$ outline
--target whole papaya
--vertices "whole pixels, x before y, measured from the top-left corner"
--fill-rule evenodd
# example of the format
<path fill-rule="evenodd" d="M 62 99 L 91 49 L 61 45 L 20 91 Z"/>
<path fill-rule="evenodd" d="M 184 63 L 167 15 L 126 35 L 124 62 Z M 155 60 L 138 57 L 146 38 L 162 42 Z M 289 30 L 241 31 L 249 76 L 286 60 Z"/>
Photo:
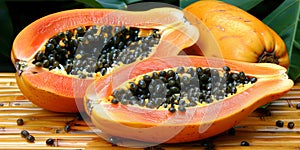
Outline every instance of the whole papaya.
<path fill-rule="evenodd" d="M 199 41 L 194 45 L 183 51 L 189 54 L 203 55 L 209 57 L 219 57 L 241 61 L 258 63 L 263 62 L 275 63 L 288 68 L 290 64 L 289 58 L 285 43 L 277 33 L 256 17 L 237 7 L 220 1 L 197 1 L 184 8 L 186 18 L 194 24 L 196 24 L 200 21 L 205 24 L 213 35 L 218 44 L 219 49 L 201 49 L 201 41 Z"/>

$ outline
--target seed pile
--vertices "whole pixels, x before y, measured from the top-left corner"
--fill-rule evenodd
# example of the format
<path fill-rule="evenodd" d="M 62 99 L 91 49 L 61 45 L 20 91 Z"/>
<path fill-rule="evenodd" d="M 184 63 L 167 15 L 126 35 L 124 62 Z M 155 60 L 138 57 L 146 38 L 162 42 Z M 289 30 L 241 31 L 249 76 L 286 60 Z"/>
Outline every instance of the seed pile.
<path fill-rule="evenodd" d="M 153 109 L 162 107 L 168 109 L 171 113 L 176 112 L 177 109 L 182 112 L 186 111 L 186 107 L 191 107 L 203 104 L 207 104 L 216 101 L 221 100 L 237 92 L 237 87 L 246 84 L 255 83 L 258 79 L 254 77 L 246 76 L 244 72 L 232 72 L 228 66 L 224 66 L 223 69 L 192 67 L 181 67 L 156 71 L 139 76 L 137 78 L 126 83 L 125 87 L 121 86 L 113 91 L 111 101 L 111 103 L 116 104 L 120 103 L 126 105 L 134 105 L 136 104 L 142 107 L 152 108 Z"/>
<path fill-rule="evenodd" d="M 81 78 L 91 77 L 96 73 L 103 75 L 107 74 L 114 66 L 118 66 L 122 64 L 129 64 L 139 59 L 141 60 L 149 56 L 152 52 L 154 48 L 159 42 L 161 36 L 158 29 L 142 29 L 134 27 L 114 26 L 107 25 L 105 26 L 85 26 L 59 33 L 48 40 L 45 45 L 43 50 L 39 51 L 35 56 L 33 63 L 37 66 L 47 68 L 51 70 L 56 68 L 60 70 L 65 70 L 67 74 L 76 75 Z"/>

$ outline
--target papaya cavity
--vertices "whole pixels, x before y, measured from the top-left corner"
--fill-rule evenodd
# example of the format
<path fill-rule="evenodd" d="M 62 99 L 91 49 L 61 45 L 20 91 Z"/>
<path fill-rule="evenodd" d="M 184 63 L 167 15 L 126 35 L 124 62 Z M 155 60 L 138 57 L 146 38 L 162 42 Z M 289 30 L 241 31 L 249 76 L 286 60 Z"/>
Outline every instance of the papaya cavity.
<path fill-rule="evenodd" d="M 57 71 L 63 74 L 74 75 L 80 78 L 92 77 L 96 76 L 102 76 L 109 73 L 114 69 L 123 65 L 123 64 L 127 64 L 150 57 L 154 52 L 155 47 L 159 44 L 161 34 L 158 29 L 144 29 L 135 27 L 115 26 L 108 26 L 88 26 L 78 27 L 75 29 L 60 32 L 56 35 L 50 38 L 42 48 L 41 50 L 37 52 L 32 63 L 39 67 L 43 67 L 49 69 L 49 71 Z"/>
<path fill-rule="evenodd" d="M 124 83 L 119 87 L 113 91 L 111 96 L 107 100 L 114 104 L 131 105 L 154 109 L 165 109 L 173 113 L 177 111 L 185 112 L 187 107 L 198 107 L 220 101 L 241 91 L 247 88 L 257 81 L 258 78 L 246 76 L 244 72 L 230 72 L 230 68 L 227 66 L 220 68 L 185 67 L 181 66 L 176 68 L 170 68 L 158 71 L 151 72 L 146 74 L 140 75 L 131 80 Z"/>

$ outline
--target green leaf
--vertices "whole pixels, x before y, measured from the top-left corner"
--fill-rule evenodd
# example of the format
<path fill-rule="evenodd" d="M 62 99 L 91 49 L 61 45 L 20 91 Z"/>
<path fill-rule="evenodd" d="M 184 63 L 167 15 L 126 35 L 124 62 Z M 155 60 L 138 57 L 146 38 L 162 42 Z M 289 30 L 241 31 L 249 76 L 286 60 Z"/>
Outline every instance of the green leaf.
<path fill-rule="evenodd" d="M 126 4 L 130 4 L 140 2 L 144 0 L 124 0 Z"/>
<path fill-rule="evenodd" d="M 8 10 L 4 1 L 0 1 L 0 27 L 1 31 L 0 38 L 0 56 L 4 56 L 10 58 L 10 54 L 13 38 L 13 27 Z"/>
<path fill-rule="evenodd" d="M 236 6 L 242 9 L 247 11 L 248 10 L 249 10 L 257 5 L 263 1 L 264 0 L 242 0 L 244 1 L 238 0 L 222 0 L 222 1 Z M 184 8 L 193 3 L 197 1 L 200 1 L 198 0 L 180 0 L 180 8 Z"/>
<path fill-rule="evenodd" d="M 179 5 L 179 7 L 183 9 L 184 8 L 193 3 L 197 1 L 200 1 L 198 0 L 180 0 Z"/>
<path fill-rule="evenodd" d="M 94 0 L 76 0 L 76 1 L 84 4 L 90 7 L 95 8 L 103 8 L 103 6 L 99 3 Z"/>
<path fill-rule="evenodd" d="M 259 19 L 262 20 L 272 12 L 280 5 L 285 1 L 283 0 L 279 0 L 273 1 L 267 0 L 263 0 L 262 2 L 258 4 L 254 7 L 246 11 L 249 13 L 255 16 Z"/>
<path fill-rule="evenodd" d="M 127 3 L 126 5 L 125 0 L 77 0 L 75 1 L 83 3 L 91 7 L 96 8 L 102 8 L 119 9 L 127 9 Z"/>
<path fill-rule="evenodd" d="M 224 2 L 231 4 L 240 8 L 246 11 L 247 11 L 253 8 L 265 0 L 242 0 L 244 1 L 238 0 L 221 0 Z"/>
<path fill-rule="evenodd" d="M 299 62 L 300 56 L 300 26 L 299 22 L 300 22 L 299 18 L 300 14 L 300 0 L 285 0 L 278 8 L 266 17 L 266 18 L 262 21 L 268 25 L 278 33 L 282 38 L 285 42 L 288 52 L 290 58 L 290 62 L 291 64 L 289 68 L 288 73 L 291 79 L 295 80 L 300 77 L 300 60 Z"/>

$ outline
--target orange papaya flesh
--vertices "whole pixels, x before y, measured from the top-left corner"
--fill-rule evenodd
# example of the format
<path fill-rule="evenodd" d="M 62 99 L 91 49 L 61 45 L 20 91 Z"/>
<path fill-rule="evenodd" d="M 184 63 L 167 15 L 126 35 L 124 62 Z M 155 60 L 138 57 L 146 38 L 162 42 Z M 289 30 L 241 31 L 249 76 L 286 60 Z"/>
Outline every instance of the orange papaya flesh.
<path fill-rule="evenodd" d="M 113 136 L 128 138 L 145 142 L 156 143 L 174 143 L 196 141 L 216 135 L 227 130 L 235 125 L 258 107 L 262 105 L 277 99 L 289 91 L 293 85 L 293 81 L 288 79 L 285 68 L 276 64 L 266 63 L 251 63 L 213 58 L 207 58 L 200 56 L 178 56 L 176 57 L 154 58 L 148 59 L 133 65 L 127 66 L 101 79 L 95 80 L 88 88 L 84 100 L 84 105 L 85 111 L 89 114 L 94 125 L 104 133 Z M 131 80 L 140 75 L 169 68 L 179 67 L 180 66 L 197 66 L 215 68 L 220 68 L 224 66 L 230 67 L 232 71 L 237 72 L 244 71 L 247 76 L 256 77 L 257 81 L 244 88 L 240 89 L 237 93 L 216 102 L 200 105 L 193 107 L 187 107 L 185 112 L 177 111 L 172 113 L 167 109 L 153 109 L 134 105 L 112 104 L 110 97 L 115 89 L 117 89 L 129 80 Z"/>
<path fill-rule="evenodd" d="M 201 49 L 201 47 L 196 44 L 191 47 L 185 49 L 185 52 L 189 54 L 203 55 L 209 57 L 217 57 L 255 63 L 260 62 L 266 62 L 275 63 L 288 68 L 290 63 L 287 50 L 284 42 L 276 32 L 254 16 L 235 6 L 219 1 L 196 1 L 182 10 L 186 13 L 186 18 L 193 24 L 197 25 L 193 19 L 195 17 L 202 21 L 202 23 L 206 25 L 214 36 L 215 41 L 217 42 L 220 49 Z M 196 43 L 202 43 L 200 41 Z"/>
<path fill-rule="evenodd" d="M 96 26 L 110 26 L 114 27 L 119 26 L 127 28 L 139 28 L 139 38 L 152 34 L 153 30 L 158 31 L 160 35 L 159 41 L 154 47 L 151 53 L 145 58 L 152 57 L 171 56 L 177 55 L 182 48 L 192 45 L 199 36 L 199 32 L 195 32 L 196 28 L 188 23 L 185 19 L 183 13 L 179 10 L 171 8 L 159 8 L 146 11 L 135 12 L 119 10 L 105 9 L 80 9 L 64 11 L 49 15 L 37 20 L 22 30 L 15 39 L 13 45 L 11 53 L 11 58 L 17 69 L 16 76 L 18 85 L 25 96 L 35 104 L 47 110 L 58 112 L 76 112 L 83 110 L 82 101 L 84 90 L 87 86 L 95 78 L 103 76 L 103 74 L 95 73 L 85 79 L 78 79 L 79 76 L 75 76 L 67 73 L 65 67 L 60 66 L 50 69 L 43 67 L 38 67 L 37 62 L 38 54 L 42 52 L 46 54 L 47 46 L 51 38 L 58 37 L 59 33 L 64 33 L 67 38 L 67 31 L 75 31 L 78 27 L 89 28 Z M 61 40 L 57 45 L 64 45 Z M 116 69 L 123 66 L 122 62 Z M 67 40 L 75 38 L 73 37 Z"/>

